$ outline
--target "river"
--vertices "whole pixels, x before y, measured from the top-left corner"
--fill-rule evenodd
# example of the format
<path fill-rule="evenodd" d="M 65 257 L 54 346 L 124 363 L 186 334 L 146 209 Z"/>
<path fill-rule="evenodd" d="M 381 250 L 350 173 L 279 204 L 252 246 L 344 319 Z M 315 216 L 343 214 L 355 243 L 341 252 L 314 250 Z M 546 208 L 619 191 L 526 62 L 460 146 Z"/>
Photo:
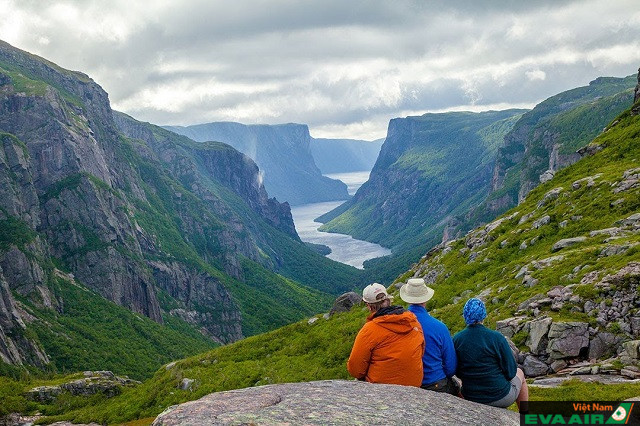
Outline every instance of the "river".
<path fill-rule="evenodd" d="M 327 257 L 333 260 L 362 269 L 364 261 L 378 257 L 390 255 L 392 251 L 375 243 L 355 239 L 349 235 L 323 232 L 317 230 L 322 224 L 314 221 L 314 219 L 342 204 L 344 201 L 334 201 L 330 202 L 314 203 L 297 206 L 292 208 L 292 214 L 297 232 L 303 241 L 318 244 L 322 244 L 330 247 L 332 251 Z M 369 171 L 333 174 L 328 174 L 327 177 L 343 181 L 348 187 L 349 194 L 353 195 L 362 184 L 368 179 Z"/>

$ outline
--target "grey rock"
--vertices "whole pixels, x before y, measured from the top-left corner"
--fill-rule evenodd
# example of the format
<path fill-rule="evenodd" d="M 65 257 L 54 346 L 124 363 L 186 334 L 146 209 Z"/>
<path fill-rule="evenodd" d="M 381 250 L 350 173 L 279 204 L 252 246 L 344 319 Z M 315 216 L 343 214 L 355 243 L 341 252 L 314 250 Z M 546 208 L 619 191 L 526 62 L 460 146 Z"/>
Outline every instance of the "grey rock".
<path fill-rule="evenodd" d="M 539 202 L 538 201 L 537 207 L 540 208 L 546 205 L 553 200 L 557 199 L 563 190 L 562 186 L 551 190 L 547 192 Z"/>
<path fill-rule="evenodd" d="M 630 248 L 633 246 L 630 244 L 625 244 L 623 245 L 611 245 L 607 246 L 601 250 L 599 256 L 604 257 L 613 256 L 621 254 L 625 252 Z"/>
<path fill-rule="evenodd" d="M 523 266 L 518 272 L 515 276 L 515 277 L 513 278 L 518 279 L 529 273 L 527 266 Z"/>
<path fill-rule="evenodd" d="M 640 340 L 634 340 L 632 341 L 628 341 L 623 343 L 623 347 L 626 355 L 633 360 L 635 360 L 639 359 L 640 355 Z"/>
<path fill-rule="evenodd" d="M 319 319 L 318 317 L 313 317 L 309 319 L 307 323 L 309 324 L 307 325 L 312 325 L 316 323 Z"/>
<path fill-rule="evenodd" d="M 630 323 L 633 335 L 635 336 L 639 336 L 640 334 L 640 317 L 631 317 L 630 319 Z"/>
<path fill-rule="evenodd" d="M 550 369 L 554 372 L 556 373 L 562 370 L 568 366 L 567 362 L 563 360 L 554 360 L 550 365 Z"/>
<path fill-rule="evenodd" d="M 542 183 L 544 183 L 554 178 L 555 172 L 552 170 L 547 170 L 539 176 L 539 181 Z"/>
<path fill-rule="evenodd" d="M 551 324 L 548 335 L 549 341 L 547 351 L 552 359 L 559 359 L 577 357 L 588 347 L 589 343 L 588 324 L 581 322 L 555 322 Z"/>
<path fill-rule="evenodd" d="M 548 333 L 553 321 L 551 318 L 541 318 L 528 323 L 528 329 L 529 333 L 525 342 L 525 343 L 533 354 L 540 354 L 545 353 L 548 342 Z"/>
<path fill-rule="evenodd" d="M 528 248 L 528 244 L 527 246 L 526 241 L 524 241 L 520 244 L 519 248 L 520 250 L 524 250 Z"/>
<path fill-rule="evenodd" d="M 620 221 L 619 223 L 623 226 L 630 227 L 636 225 L 640 222 L 640 213 L 635 213 Z"/>
<path fill-rule="evenodd" d="M 538 284 L 539 280 L 535 278 L 534 278 L 530 275 L 525 275 L 523 279 L 522 284 L 526 287 L 532 287 Z"/>
<path fill-rule="evenodd" d="M 582 242 L 586 241 L 586 237 L 576 237 L 572 238 L 562 239 L 556 242 L 552 247 L 551 252 L 555 252 L 560 250 Z"/>
<path fill-rule="evenodd" d="M 618 235 L 624 231 L 621 228 L 617 227 L 610 227 L 612 228 L 608 228 L 597 230 L 591 231 L 590 233 L 590 237 L 593 237 L 601 235 L 615 236 Z"/>
<path fill-rule="evenodd" d="M 541 218 L 537 220 L 532 223 L 532 228 L 537 229 L 541 227 L 550 223 L 551 219 L 552 218 L 548 215 L 546 215 Z"/>
<path fill-rule="evenodd" d="M 624 377 L 626 377 L 632 379 L 640 379 L 640 372 L 631 369 L 627 367 L 628 368 L 622 368 L 620 372 L 620 374 Z"/>
<path fill-rule="evenodd" d="M 549 367 L 545 362 L 540 361 L 536 356 L 530 355 L 525 358 L 523 365 L 523 371 L 527 377 L 537 377 L 545 375 L 549 372 Z"/>
<path fill-rule="evenodd" d="M 237 424 L 352 424 L 356 421 L 371 425 L 404 424 L 424 424 L 448 426 L 453 425 L 519 425 L 518 413 L 471 402 L 451 395 L 432 392 L 413 387 L 370 383 L 357 381 L 329 380 L 316 382 L 269 385 L 210 394 L 198 400 L 171 407 L 157 417 L 152 425 L 214 425 Z M 376 407 L 371 410 L 363 410 L 362 407 Z"/>
<path fill-rule="evenodd" d="M 331 315 L 342 312 L 346 312 L 350 310 L 355 305 L 362 303 L 362 297 L 358 294 L 354 292 L 347 292 L 338 297 L 335 301 L 329 313 Z"/>
<path fill-rule="evenodd" d="M 523 316 L 519 316 L 517 317 L 513 317 L 502 320 L 496 321 L 496 330 L 505 336 L 505 337 L 510 338 L 515 334 L 521 329 L 521 323 L 527 318 Z"/>
<path fill-rule="evenodd" d="M 192 390 L 192 388 L 195 382 L 195 380 L 187 378 L 183 378 L 180 383 L 179 385 L 179 389 L 186 391 L 188 390 Z"/>
<path fill-rule="evenodd" d="M 607 358 L 614 355 L 619 345 L 619 339 L 614 334 L 606 332 L 599 332 L 590 340 L 588 356 L 589 359 L 596 359 Z"/>
<path fill-rule="evenodd" d="M 562 228 L 566 228 L 568 224 L 568 221 L 566 220 L 559 222 L 559 227 Z"/>
<path fill-rule="evenodd" d="M 550 266 L 555 262 L 560 262 L 564 260 L 565 256 L 561 255 L 555 255 L 557 256 L 553 256 L 535 261 L 532 262 L 532 266 L 537 269 L 542 269 L 546 268 Z"/>

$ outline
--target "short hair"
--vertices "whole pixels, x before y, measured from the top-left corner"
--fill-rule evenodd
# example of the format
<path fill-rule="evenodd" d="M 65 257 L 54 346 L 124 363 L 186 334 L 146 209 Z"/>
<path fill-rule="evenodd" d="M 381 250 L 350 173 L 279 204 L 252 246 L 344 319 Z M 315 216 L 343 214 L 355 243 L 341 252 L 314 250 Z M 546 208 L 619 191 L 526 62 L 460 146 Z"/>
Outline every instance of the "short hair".
<path fill-rule="evenodd" d="M 367 304 L 373 312 L 377 312 L 378 310 L 382 308 L 386 301 L 387 302 L 391 300 L 389 299 L 385 297 L 385 298 L 381 300 L 374 303 L 367 303 Z"/>

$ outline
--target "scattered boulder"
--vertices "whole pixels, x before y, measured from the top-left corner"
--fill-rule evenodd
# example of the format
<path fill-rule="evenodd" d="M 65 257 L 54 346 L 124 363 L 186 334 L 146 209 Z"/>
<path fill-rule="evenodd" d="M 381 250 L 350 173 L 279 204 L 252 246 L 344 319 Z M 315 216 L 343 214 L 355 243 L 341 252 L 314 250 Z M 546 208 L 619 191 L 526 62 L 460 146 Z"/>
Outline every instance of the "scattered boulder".
<path fill-rule="evenodd" d="M 75 396 L 89 396 L 97 393 L 101 393 L 108 397 L 116 396 L 120 394 L 123 386 L 130 386 L 141 383 L 125 376 L 121 377 L 115 376 L 111 371 L 96 371 L 94 372 L 84 372 L 85 378 L 75 380 L 55 386 L 42 386 L 31 389 L 25 395 L 29 400 L 47 403 L 54 401 L 60 395 L 65 392 Z"/>
<path fill-rule="evenodd" d="M 188 378 L 183 378 L 180 383 L 179 385 L 179 389 L 186 391 L 188 390 L 192 390 L 192 388 L 195 382 L 195 380 Z"/>
<path fill-rule="evenodd" d="M 586 241 L 586 237 L 576 237 L 572 238 L 562 239 L 556 242 L 552 247 L 551 252 L 555 252 L 560 250 L 574 245 Z"/>
<path fill-rule="evenodd" d="M 541 354 L 545 352 L 548 344 L 548 334 L 553 321 L 551 318 L 546 317 L 529 322 L 527 326 L 528 330 L 528 335 L 525 343 L 533 354 Z"/>
<path fill-rule="evenodd" d="M 539 176 L 539 181 L 542 183 L 544 183 L 551 180 L 554 177 L 555 173 L 554 171 L 549 169 L 550 170 L 547 170 Z"/>
<path fill-rule="evenodd" d="M 523 365 L 523 371 L 527 377 L 537 377 L 545 375 L 549 372 L 549 366 L 545 363 L 541 361 L 535 356 L 530 355 L 525 358 Z"/>
<path fill-rule="evenodd" d="M 588 323 L 580 322 L 555 322 L 551 324 L 548 334 L 549 341 L 547 351 L 551 359 L 574 358 L 580 356 L 583 351 L 589 346 L 589 340 Z"/>
<path fill-rule="evenodd" d="M 532 287 L 538 284 L 539 280 L 535 278 L 528 274 L 523 277 L 523 279 L 522 284 L 526 287 Z"/>
<path fill-rule="evenodd" d="M 551 221 L 551 217 L 548 215 L 546 215 L 541 218 L 537 220 L 532 223 L 532 228 L 537 229 L 541 227 L 550 223 Z"/>
<path fill-rule="evenodd" d="M 508 338 L 512 338 L 522 327 L 521 323 L 527 318 L 523 316 L 519 316 L 517 317 L 513 317 L 502 320 L 496 322 L 496 330 Z"/>
<path fill-rule="evenodd" d="M 539 202 L 538 201 L 537 207 L 540 208 L 544 206 L 549 203 L 549 202 L 558 198 L 563 189 L 562 187 L 558 187 L 551 190 L 547 192 Z"/>
<path fill-rule="evenodd" d="M 635 360 L 639 359 L 640 353 L 640 340 L 634 340 L 632 341 L 628 341 L 623 344 L 623 347 L 625 352 L 627 356 L 633 360 Z"/>
<path fill-rule="evenodd" d="M 307 321 L 308 325 L 312 325 L 316 323 L 319 319 L 318 317 L 313 317 L 311 318 Z"/>
<path fill-rule="evenodd" d="M 619 344 L 619 338 L 613 334 L 608 332 L 598 332 L 591 340 L 589 346 L 588 359 L 596 359 L 607 358 L 615 354 Z"/>
<path fill-rule="evenodd" d="M 343 294 L 336 299 L 332 308 L 329 313 L 331 315 L 342 312 L 346 312 L 350 310 L 353 306 L 361 303 L 362 299 L 360 295 L 354 292 L 348 292 Z"/>
<path fill-rule="evenodd" d="M 209 394 L 201 399 L 170 407 L 155 419 L 153 426 L 195 424 L 205 425 L 220 424 L 349 424 L 356 421 L 366 424 L 423 424 L 427 418 L 429 424 L 447 426 L 454 425 L 519 425 L 519 415 L 511 411 L 475 403 L 450 395 L 427 391 L 414 387 L 341 380 L 327 380 L 314 382 L 268 385 Z M 373 409 L 362 409 L 362 407 L 373 407 Z"/>

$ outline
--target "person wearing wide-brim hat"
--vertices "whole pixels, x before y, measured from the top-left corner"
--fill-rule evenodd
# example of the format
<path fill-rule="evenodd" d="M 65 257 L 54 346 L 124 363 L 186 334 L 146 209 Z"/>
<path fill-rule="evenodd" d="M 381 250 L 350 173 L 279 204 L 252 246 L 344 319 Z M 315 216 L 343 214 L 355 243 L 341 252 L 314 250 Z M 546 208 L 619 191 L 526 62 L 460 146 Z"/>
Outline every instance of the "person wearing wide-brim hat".
<path fill-rule="evenodd" d="M 416 316 L 422 327 L 425 341 L 425 351 L 422 358 L 423 366 L 423 378 L 421 388 L 456 395 L 460 392 L 458 382 L 451 377 L 456 373 L 457 361 L 456 354 L 450 333 L 445 324 L 430 315 L 426 309 L 426 302 L 434 296 L 434 290 L 426 285 L 423 278 L 411 278 L 400 289 L 400 298 L 409 304 L 408 310 Z"/>

